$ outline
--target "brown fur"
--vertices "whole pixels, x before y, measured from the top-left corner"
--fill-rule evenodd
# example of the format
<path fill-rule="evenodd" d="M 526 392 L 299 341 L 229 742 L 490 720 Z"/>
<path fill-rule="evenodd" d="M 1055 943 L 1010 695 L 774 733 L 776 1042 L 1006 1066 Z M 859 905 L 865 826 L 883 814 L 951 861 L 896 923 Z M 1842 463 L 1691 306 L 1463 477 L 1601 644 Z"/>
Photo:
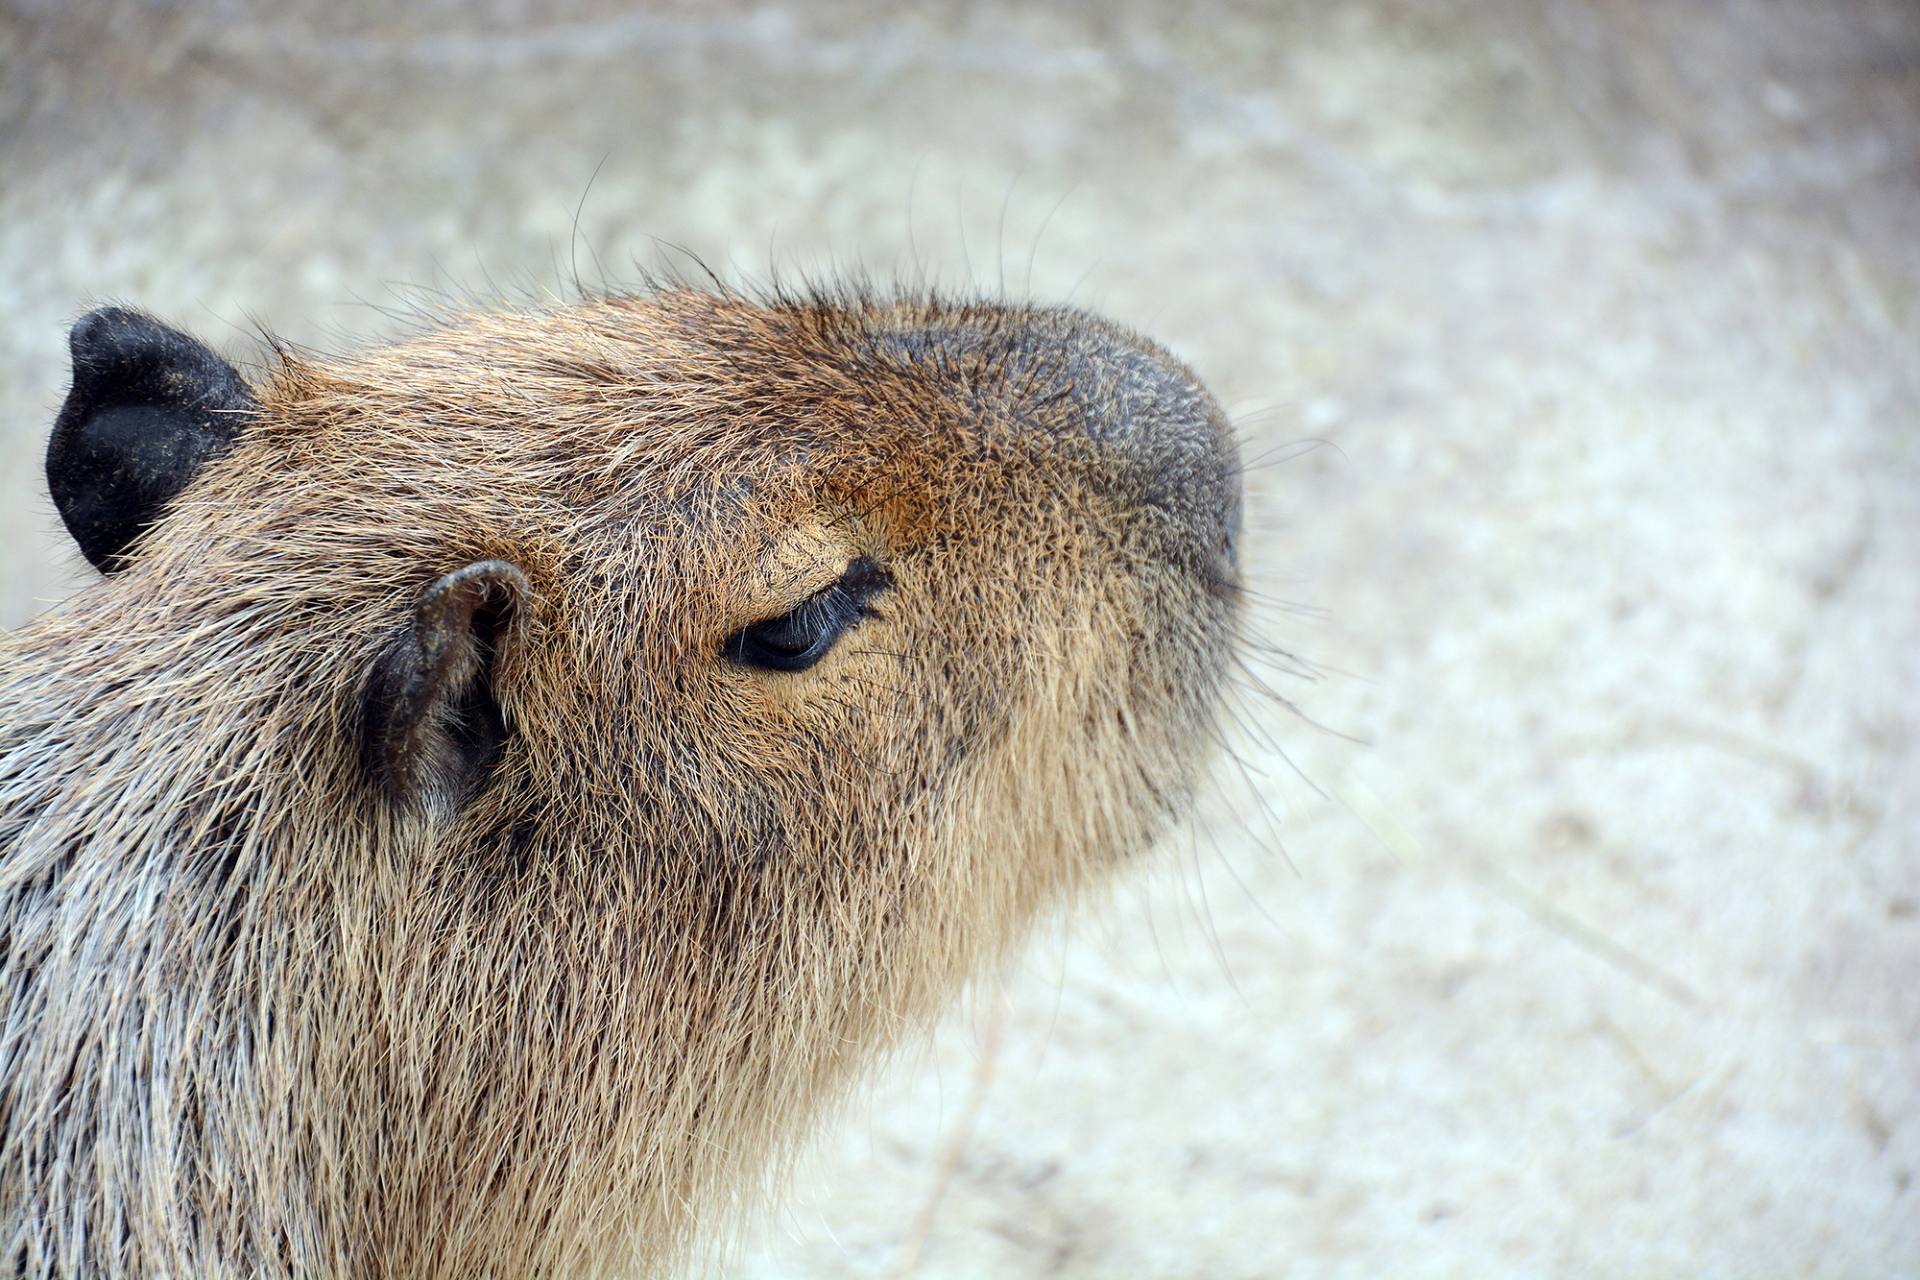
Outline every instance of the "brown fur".
<path fill-rule="evenodd" d="M 1130 393 L 1059 352 L 1120 348 L 1192 382 L 1165 354 L 1076 313 L 837 298 L 767 300 L 671 291 L 457 319 L 374 354 L 326 361 L 285 352 L 236 451 L 203 474 L 116 574 L 0 644 L 0 1270 L 35 1275 L 615 1276 L 655 1274 L 745 1203 L 867 1061 L 1018 939 L 1038 915 L 1143 847 L 1181 806 L 1209 733 L 1238 597 L 1205 510 L 1152 499 L 1101 427 Z M 500 645 L 498 683 L 513 736 L 498 774 L 474 800 L 396 807 L 365 779 L 354 742 L 365 675 L 432 578 L 489 557 L 520 566 L 532 589 Z M 856 554 L 886 562 L 896 584 L 819 668 L 784 676 L 728 664 L 718 639 L 820 587 Z M 1236 487 L 1232 446 L 1211 403 L 1192 386 L 1211 484 Z"/>

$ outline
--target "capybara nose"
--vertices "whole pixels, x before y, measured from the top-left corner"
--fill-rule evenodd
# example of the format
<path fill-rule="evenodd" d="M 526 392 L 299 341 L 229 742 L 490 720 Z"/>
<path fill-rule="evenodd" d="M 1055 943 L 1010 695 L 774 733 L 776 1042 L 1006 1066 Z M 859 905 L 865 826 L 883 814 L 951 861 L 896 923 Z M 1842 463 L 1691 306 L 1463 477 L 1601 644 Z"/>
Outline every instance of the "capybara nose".
<path fill-rule="evenodd" d="M 1241 522 L 1241 464 L 1233 431 L 1219 405 L 1181 361 L 1145 338 L 1079 310 L 982 307 L 930 324 L 910 324 L 882 332 L 881 347 L 921 368 L 963 374 L 984 418 L 1022 423 L 1059 446 L 1057 461 L 1071 465 L 1119 509 L 1117 522 L 1132 532 L 1153 527 L 1159 554 L 1190 568 L 1211 588 L 1230 590 L 1239 586 L 1238 545 Z"/>
<path fill-rule="evenodd" d="M 1045 437 L 1058 462 L 1078 458 L 1093 487 L 1118 508 L 1116 522 L 1132 532 L 1156 527 L 1158 554 L 1189 568 L 1211 589 L 1234 589 L 1240 580 L 1240 452 L 1226 415 L 1188 367 L 1145 338 L 1079 310 L 1010 308 L 969 310 L 962 321 L 907 325 L 883 335 L 883 345 L 918 367 L 961 372 L 974 392 L 992 403 L 981 408 L 989 418 L 1012 418 Z"/>
<path fill-rule="evenodd" d="M 1233 430 L 1219 405 L 1183 363 L 1150 341 L 1106 323 L 1080 316 L 1062 338 L 1064 374 L 1084 412 L 1085 431 L 1111 459 L 1110 482 L 1132 504 L 1159 512 L 1177 530 L 1175 558 L 1187 562 L 1212 585 L 1227 586 L 1239 583 L 1238 550 L 1242 505 L 1241 464 Z"/>

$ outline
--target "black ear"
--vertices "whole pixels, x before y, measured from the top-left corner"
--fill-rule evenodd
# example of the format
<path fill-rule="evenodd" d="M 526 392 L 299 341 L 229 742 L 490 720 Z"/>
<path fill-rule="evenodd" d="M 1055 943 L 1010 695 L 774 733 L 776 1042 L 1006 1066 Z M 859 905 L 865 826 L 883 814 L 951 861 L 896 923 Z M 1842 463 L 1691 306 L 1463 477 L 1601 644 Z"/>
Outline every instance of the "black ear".
<path fill-rule="evenodd" d="M 398 803 L 428 807 L 458 804 L 485 785 L 499 759 L 509 733 L 494 690 L 495 659 L 518 610 L 531 593 L 523 571 L 504 561 L 480 561 L 437 579 L 420 594 L 410 629 L 374 667 L 365 693 L 363 761 L 370 776 Z"/>
<path fill-rule="evenodd" d="M 75 324 L 70 335 L 74 383 L 56 420 L 45 461 L 50 490 L 60 514 L 85 556 L 106 573 L 123 566 L 126 549 L 207 462 L 229 450 L 255 400 L 234 368 L 195 339 L 137 311 L 111 307 L 92 311 Z"/>

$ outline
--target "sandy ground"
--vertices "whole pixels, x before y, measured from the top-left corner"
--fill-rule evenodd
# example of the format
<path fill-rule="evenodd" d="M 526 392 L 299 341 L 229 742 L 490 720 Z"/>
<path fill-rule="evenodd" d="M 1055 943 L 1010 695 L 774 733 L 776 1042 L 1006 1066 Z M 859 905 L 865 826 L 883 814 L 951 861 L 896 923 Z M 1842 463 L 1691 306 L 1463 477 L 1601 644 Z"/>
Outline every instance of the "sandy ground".
<path fill-rule="evenodd" d="M 675 244 L 742 271 L 855 264 L 1095 307 L 1154 333 L 1192 362 L 1241 421 L 1251 469 L 1249 559 L 1271 642 L 1327 668 L 1318 680 L 1254 663 L 1304 716 L 1244 688 L 1238 754 L 1197 824 L 1099 914 L 1054 933 L 874 1083 L 726 1271 L 739 1276 L 1920 1276 L 1920 78 L 1920 11 L 1907 2 L 1106 5 L 1087 15 L 988 3 L 920 17 L 869 4 L 656 10 L 448 3 L 394 18 L 368 0 L 247 17 L 240 7 L 0 2 L 0 625 L 16 625 L 85 579 L 44 498 L 38 456 L 65 384 L 64 326 L 89 304 L 128 299 L 251 358 L 255 317 L 294 340 L 335 347 L 391 331 L 416 290 L 511 288 L 627 274 Z"/>

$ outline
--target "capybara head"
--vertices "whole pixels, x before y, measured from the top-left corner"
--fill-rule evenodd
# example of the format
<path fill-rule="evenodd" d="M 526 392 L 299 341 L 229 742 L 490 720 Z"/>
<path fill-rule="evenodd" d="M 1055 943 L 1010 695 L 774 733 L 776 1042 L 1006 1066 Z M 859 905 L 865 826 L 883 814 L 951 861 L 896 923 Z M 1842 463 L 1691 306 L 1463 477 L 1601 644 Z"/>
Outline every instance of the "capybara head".
<path fill-rule="evenodd" d="M 1239 460 L 1220 410 L 1185 368 L 1153 344 L 1079 312 L 839 293 L 754 298 L 672 288 L 524 310 L 471 312 L 370 354 L 326 359 L 286 349 L 251 383 L 195 340 L 126 309 L 94 312 L 74 328 L 75 382 L 49 446 L 48 481 L 62 517 L 105 578 L 0 643 L 0 1271 L 30 1275 L 581 1276 L 648 1274 L 731 1214 L 873 1055 L 1015 941 L 1037 916 L 1143 850 L 1181 809 L 1207 750 L 1238 607 Z"/>

